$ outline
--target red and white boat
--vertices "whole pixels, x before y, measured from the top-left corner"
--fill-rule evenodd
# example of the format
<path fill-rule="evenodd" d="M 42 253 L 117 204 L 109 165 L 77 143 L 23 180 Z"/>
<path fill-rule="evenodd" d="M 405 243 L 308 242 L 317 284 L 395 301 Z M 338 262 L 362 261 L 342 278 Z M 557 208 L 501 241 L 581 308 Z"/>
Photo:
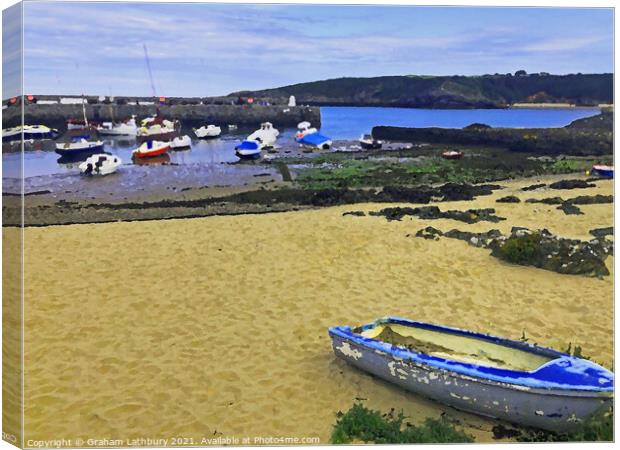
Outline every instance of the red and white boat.
<path fill-rule="evenodd" d="M 447 159 L 454 160 L 461 159 L 464 155 L 464 153 L 459 151 L 446 151 L 441 154 L 442 158 Z"/>
<path fill-rule="evenodd" d="M 159 156 L 167 153 L 170 149 L 170 142 L 154 141 L 147 141 L 142 144 L 136 149 L 132 153 L 132 158 L 149 158 Z"/>

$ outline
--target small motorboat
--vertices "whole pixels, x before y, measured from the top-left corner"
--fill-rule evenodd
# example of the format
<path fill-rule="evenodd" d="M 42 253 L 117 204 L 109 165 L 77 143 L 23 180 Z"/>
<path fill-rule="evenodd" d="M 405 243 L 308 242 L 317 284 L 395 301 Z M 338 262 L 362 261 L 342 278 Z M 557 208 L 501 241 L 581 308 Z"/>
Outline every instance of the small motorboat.
<path fill-rule="evenodd" d="M 180 129 L 180 122 L 176 120 L 172 121 L 165 119 L 158 115 L 141 120 L 141 127 L 136 130 L 136 140 L 141 143 L 151 140 L 169 141 L 176 137 L 177 129 Z"/>
<path fill-rule="evenodd" d="M 241 144 L 235 147 L 235 155 L 241 159 L 256 159 L 260 158 L 263 145 L 260 141 L 254 140 L 244 140 Z"/>
<path fill-rule="evenodd" d="M 132 158 L 132 163 L 139 166 L 154 165 L 164 165 L 170 163 L 171 159 L 169 153 L 165 153 L 158 156 L 151 157 L 145 158 Z"/>
<path fill-rule="evenodd" d="M 107 175 L 115 172 L 122 163 L 121 159 L 117 156 L 104 153 L 102 154 L 95 154 L 89 157 L 78 166 L 81 172 L 86 175 Z"/>
<path fill-rule="evenodd" d="M 261 123 L 261 127 L 247 137 L 247 141 L 257 141 L 262 143 L 262 148 L 265 149 L 274 147 L 278 136 L 279 136 L 279 131 L 273 127 L 273 125 L 269 122 Z"/>
<path fill-rule="evenodd" d="M 55 152 L 61 155 L 79 155 L 99 153 L 103 151 L 104 145 L 103 141 L 98 140 L 96 141 L 90 140 L 85 136 L 81 136 L 73 139 L 71 142 L 57 143 Z"/>
<path fill-rule="evenodd" d="M 170 142 L 154 141 L 148 141 L 141 144 L 137 149 L 133 150 L 132 154 L 132 158 L 149 158 L 159 156 L 167 153 L 170 149 Z"/>
<path fill-rule="evenodd" d="M 2 132 L 2 142 L 21 141 L 23 135 L 23 140 L 55 139 L 59 134 L 58 129 L 53 129 L 43 125 L 26 125 L 3 129 Z"/>
<path fill-rule="evenodd" d="M 306 146 L 324 150 L 328 150 L 332 144 L 332 140 L 329 138 L 320 134 L 317 129 L 311 126 L 310 122 L 305 121 L 298 124 L 298 130 L 296 134 L 295 140 L 299 143 Z"/>
<path fill-rule="evenodd" d="M 592 170 L 589 172 L 593 175 L 597 175 L 602 177 L 613 178 L 614 178 L 614 166 L 604 165 L 593 165 Z"/>
<path fill-rule="evenodd" d="M 187 149 L 191 148 L 191 138 L 187 135 L 185 135 L 181 137 L 175 137 L 170 143 L 170 149 L 173 150 L 178 150 Z"/>
<path fill-rule="evenodd" d="M 383 144 L 383 142 L 379 140 L 374 139 L 371 134 L 363 134 L 360 138 L 359 142 L 362 149 L 381 149 Z"/>
<path fill-rule="evenodd" d="M 99 127 L 98 125 L 97 130 L 100 135 L 115 136 L 136 136 L 138 128 L 135 120 L 135 116 L 132 116 L 129 120 L 119 123 L 107 122 L 103 122 Z"/>
<path fill-rule="evenodd" d="M 210 124 L 209 125 L 200 127 L 200 128 L 194 130 L 195 135 L 200 139 L 211 139 L 219 137 L 221 133 L 221 127 Z"/>
<path fill-rule="evenodd" d="M 446 151 L 441 154 L 442 158 L 450 160 L 457 160 L 463 158 L 464 154 L 463 152 L 457 151 Z"/>
<path fill-rule="evenodd" d="M 613 403 L 614 374 L 593 362 L 554 350 L 527 343 L 454 328 L 392 317 L 388 317 L 353 329 L 347 326 L 330 328 L 329 332 L 335 354 L 349 363 L 408 390 L 441 402 L 458 409 L 523 425 L 559 432 L 572 430 L 601 408 Z"/>

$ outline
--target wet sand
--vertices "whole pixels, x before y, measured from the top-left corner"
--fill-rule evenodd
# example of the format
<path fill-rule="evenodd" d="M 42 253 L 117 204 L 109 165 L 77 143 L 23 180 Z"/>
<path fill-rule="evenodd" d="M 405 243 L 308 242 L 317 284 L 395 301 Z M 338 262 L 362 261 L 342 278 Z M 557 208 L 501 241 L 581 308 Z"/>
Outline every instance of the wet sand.
<path fill-rule="evenodd" d="M 334 356 L 327 333 L 328 326 L 361 324 L 386 315 L 395 315 L 517 338 L 525 331 L 531 342 L 564 350 L 570 341 L 598 362 L 611 366 L 613 355 L 613 257 L 606 261 L 612 274 L 602 280 L 507 264 L 489 256 L 489 252 L 450 238 L 432 242 L 412 235 L 429 225 L 445 230 L 485 231 L 496 227 L 507 234 L 512 226 L 544 227 L 563 237 L 590 239 L 589 229 L 613 225 L 613 205 L 579 205 L 585 215 L 567 216 L 553 205 L 496 203 L 495 199 L 515 193 L 520 199 L 613 193 L 613 182 L 599 181 L 596 188 L 521 192 L 518 188 L 557 177 L 504 182 L 507 188 L 469 202 L 438 202 L 441 210 L 493 207 L 507 221 L 469 225 L 447 219 L 427 220 L 411 217 L 392 223 L 381 217 L 341 216 L 347 210 L 375 211 L 390 205 L 368 204 L 270 214 L 26 228 L 25 383 L 25 439 L 107 439 L 188 437 L 200 444 L 202 438 L 273 436 L 318 437 L 327 444 L 337 410 L 347 410 L 359 397 L 371 408 L 403 410 L 416 423 L 446 411 L 480 441 L 491 441 L 493 421 L 457 411 L 406 392 L 345 364 Z"/>

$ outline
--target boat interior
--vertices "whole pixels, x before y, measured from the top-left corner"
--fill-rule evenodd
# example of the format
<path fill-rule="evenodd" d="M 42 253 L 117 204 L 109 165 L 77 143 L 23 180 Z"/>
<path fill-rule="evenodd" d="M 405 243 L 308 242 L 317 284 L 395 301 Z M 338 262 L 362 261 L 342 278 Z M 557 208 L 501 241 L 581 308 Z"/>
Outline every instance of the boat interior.
<path fill-rule="evenodd" d="M 392 323 L 384 323 L 365 330 L 357 329 L 353 331 L 363 336 L 414 351 L 449 360 L 483 366 L 522 371 L 532 371 L 551 360 L 556 358 L 498 344 L 474 337 L 410 326 Z"/>

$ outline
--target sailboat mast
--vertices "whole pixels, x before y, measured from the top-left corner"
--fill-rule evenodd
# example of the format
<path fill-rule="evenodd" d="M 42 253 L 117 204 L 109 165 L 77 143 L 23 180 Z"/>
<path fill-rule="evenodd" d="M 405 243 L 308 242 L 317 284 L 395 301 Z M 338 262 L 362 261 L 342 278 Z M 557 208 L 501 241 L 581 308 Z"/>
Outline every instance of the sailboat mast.
<path fill-rule="evenodd" d="M 87 128 L 89 127 L 85 109 L 85 101 L 84 94 L 82 94 L 82 104 L 83 116 L 86 129 Z"/>

